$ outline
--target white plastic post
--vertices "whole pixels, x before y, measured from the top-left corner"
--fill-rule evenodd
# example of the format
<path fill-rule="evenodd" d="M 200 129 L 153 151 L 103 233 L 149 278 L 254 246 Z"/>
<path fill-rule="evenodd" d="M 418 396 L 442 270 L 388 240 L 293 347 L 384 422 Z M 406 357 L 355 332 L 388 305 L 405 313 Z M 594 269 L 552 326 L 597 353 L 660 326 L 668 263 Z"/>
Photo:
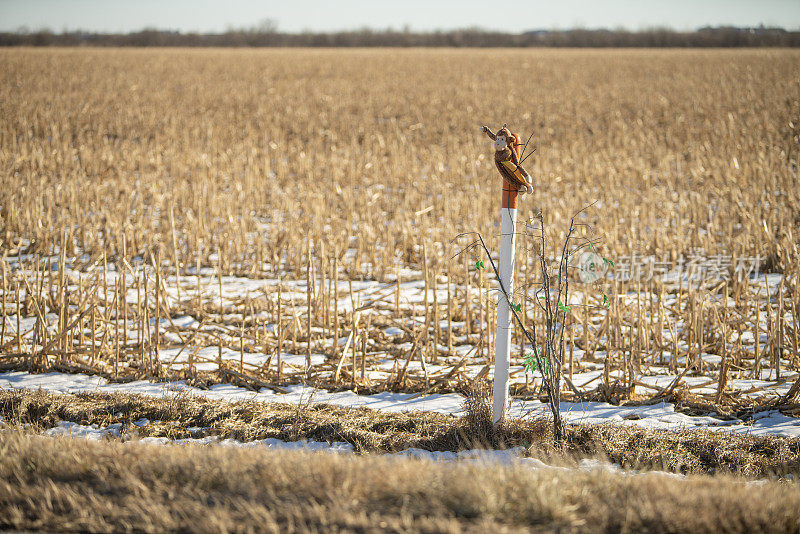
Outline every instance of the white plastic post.
<path fill-rule="evenodd" d="M 511 319 L 510 304 L 503 292 L 499 290 L 498 298 L 495 363 L 493 394 L 493 413 L 492 420 L 495 425 L 504 417 L 508 402 L 508 390 L 510 357 Z M 498 270 L 502 286 L 510 297 L 513 293 L 513 283 L 517 210 L 517 191 L 504 181 L 502 209 L 501 214 L 501 238 Z"/>

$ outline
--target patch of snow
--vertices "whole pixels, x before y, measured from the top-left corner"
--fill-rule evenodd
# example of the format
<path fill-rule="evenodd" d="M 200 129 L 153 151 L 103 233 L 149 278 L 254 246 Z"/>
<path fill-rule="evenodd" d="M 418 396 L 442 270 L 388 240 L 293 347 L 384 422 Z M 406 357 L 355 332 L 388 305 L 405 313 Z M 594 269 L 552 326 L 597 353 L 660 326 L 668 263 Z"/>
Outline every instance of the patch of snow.
<path fill-rule="evenodd" d="M 87 439 L 97 441 L 103 440 L 112 437 L 119 437 L 122 425 L 121 423 L 116 423 L 103 428 L 96 425 L 82 425 L 72 422 L 64 421 L 60 421 L 57 426 L 44 431 L 44 435 L 51 436 L 63 436 Z"/>

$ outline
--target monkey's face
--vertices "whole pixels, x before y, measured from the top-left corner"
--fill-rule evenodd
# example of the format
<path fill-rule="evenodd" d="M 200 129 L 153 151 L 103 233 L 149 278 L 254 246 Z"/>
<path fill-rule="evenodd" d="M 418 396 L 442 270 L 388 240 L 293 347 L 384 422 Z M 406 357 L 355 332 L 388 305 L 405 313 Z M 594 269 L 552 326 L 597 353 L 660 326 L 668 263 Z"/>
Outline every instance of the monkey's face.
<path fill-rule="evenodd" d="M 506 149 L 509 145 L 508 138 L 504 135 L 501 134 L 496 136 L 495 143 L 494 141 L 496 151 L 500 151 Z"/>

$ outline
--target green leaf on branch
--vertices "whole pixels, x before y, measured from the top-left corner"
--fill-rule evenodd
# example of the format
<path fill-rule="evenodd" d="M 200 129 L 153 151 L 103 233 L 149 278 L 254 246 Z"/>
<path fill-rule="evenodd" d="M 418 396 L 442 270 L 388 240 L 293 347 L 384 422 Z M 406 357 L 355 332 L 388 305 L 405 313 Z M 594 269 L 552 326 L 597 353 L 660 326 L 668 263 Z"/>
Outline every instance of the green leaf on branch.
<path fill-rule="evenodd" d="M 603 295 L 603 305 L 609 306 L 610 304 L 610 303 L 605 293 Z"/>
<path fill-rule="evenodd" d="M 521 305 L 512 303 L 511 306 L 513 310 L 519 313 L 521 310 Z"/>
<path fill-rule="evenodd" d="M 535 371 L 540 371 L 543 376 L 547 376 L 549 373 L 549 360 L 541 360 L 541 368 L 540 365 L 540 358 L 538 358 L 538 352 L 535 348 L 534 350 L 526 355 L 526 359 L 524 364 L 524 368 L 525 372 L 529 373 L 533 373 Z"/>
<path fill-rule="evenodd" d="M 485 265 L 483 261 L 481 260 L 480 260 L 476 262 L 476 268 L 477 270 L 481 270 L 485 268 Z"/>
<path fill-rule="evenodd" d="M 613 261 L 608 259 L 604 257 L 603 258 L 604 263 L 605 263 L 611 266 L 612 270 L 614 267 L 614 263 Z"/>
<path fill-rule="evenodd" d="M 563 304 L 560 300 L 558 303 L 558 305 L 559 309 L 564 312 L 568 311 L 570 308 L 570 306 L 568 305 Z"/>

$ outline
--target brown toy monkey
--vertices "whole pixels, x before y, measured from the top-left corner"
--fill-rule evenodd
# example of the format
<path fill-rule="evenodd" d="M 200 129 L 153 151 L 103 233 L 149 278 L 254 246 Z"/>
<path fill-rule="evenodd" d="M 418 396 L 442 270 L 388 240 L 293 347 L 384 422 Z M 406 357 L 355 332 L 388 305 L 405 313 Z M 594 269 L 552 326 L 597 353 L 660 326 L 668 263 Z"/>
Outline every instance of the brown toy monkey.
<path fill-rule="evenodd" d="M 534 193 L 530 176 L 520 164 L 519 157 L 519 150 L 520 142 L 518 137 L 510 132 L 505 124 L 495 135 L 488 127 L 484 126 L 480 129 L 487 134 L 494 141 L 495 147 L 495 163 L 502 176 L 511 184 L 517 187 L 520 193 Z"/>

